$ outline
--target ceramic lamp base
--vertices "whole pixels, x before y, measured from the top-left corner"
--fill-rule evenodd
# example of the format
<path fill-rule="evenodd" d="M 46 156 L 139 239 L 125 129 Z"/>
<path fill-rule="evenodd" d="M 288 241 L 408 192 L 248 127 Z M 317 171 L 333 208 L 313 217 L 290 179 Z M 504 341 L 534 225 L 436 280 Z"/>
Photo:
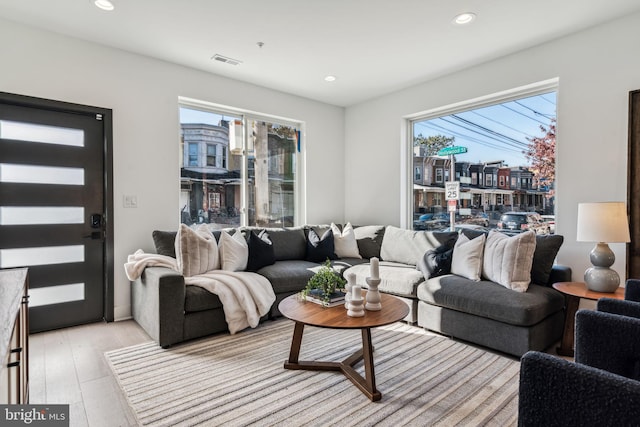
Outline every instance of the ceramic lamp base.
<path fill-rule="evenodd" d="M 607 243 L 602 242 L 598 242 L 590 253 L 590 260 L 593 266 L 585 271 L 584 279 L 588 289 L 592 291 L 610 293 L 615 292 L 620 283 L 620 278 L 617 272 L 609 268 L 615 263 L 615 256 L 613 252 L 610 248 Z"/>
<path fill-rule="evenodd" d="M 607 267 L 591 267 L 585 271 L 584 279 L 588 289 L 592 291 L 606 293 L 612 293 L 616 291 L 620 283 L 620 278 L 617 272 Z"/>

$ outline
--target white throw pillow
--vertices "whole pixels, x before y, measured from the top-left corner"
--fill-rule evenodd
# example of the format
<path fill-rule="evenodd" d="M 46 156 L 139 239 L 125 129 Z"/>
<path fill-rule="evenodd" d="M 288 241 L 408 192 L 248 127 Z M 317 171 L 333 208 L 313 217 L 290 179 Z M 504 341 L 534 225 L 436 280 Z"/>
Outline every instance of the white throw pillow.
<path fill-rule="evenodd" d="M 228 271 L 243 271 L 246 269 L 248 260 L 248 245 L 244 237 L 240 231 L 237 229 L 233 236 L 223 230 L 220 236 L 220 249 L 221 269 Z"/>
<path fill-rule="evenodd" d="M 178 230 L 175 241 L 175 250 L 178 269 L 184 277 L 189 277 L 204 273 L 208 271 L 219 269 L 219 263 L 218 246 L 214 237 L 207 225 L 200 225 L 195 230 L 183 224 L 181 224 Z"/>
<path fill-rule="evenodd" d="M 483 266 L 483 276 L 492 281 L 510 289 L 520 292 L 526 292 L 531 281 L 531 271 L 536 244 L 536 237 L 534 231 L 527 231 L 511 237 L 500 232 L 493 230 L 489 233 L 485 244 Z"/>
<path fill-rule="evenodd" d="M 474 281 L 480 281 L 485 240 L 486 238 L 484 234 L 470 240 L 463 234 L 460 234 L 455 244 L 452 257 L 451 273 L 467 278 Z"/>
<path fill-rule="evenodd" d="M 354 230 L 350 222 L 348 222 L 342 231 L 333 223 L 331 223 L 331 227 L 334 237 L 334 250 L 336 255 L 340 258 L 356 258 L 360 259 L 362 258 L 359 252 Z"/>

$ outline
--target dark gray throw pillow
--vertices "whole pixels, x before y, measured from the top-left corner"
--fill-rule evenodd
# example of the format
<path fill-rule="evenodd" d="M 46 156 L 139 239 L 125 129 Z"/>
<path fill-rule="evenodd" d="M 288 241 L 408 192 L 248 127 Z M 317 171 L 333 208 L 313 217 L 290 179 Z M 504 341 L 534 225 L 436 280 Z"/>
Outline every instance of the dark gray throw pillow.
<path fill-rule="evenodd" d="M 451 263 L 453 256 L 453 249 L 456 241 L 455 237 L 448 240 L 440 246 L 434 249 L 427 250 L 416 266 L 416 269 L 422 272 L 426 280 L 431 278 L 449 274 L 451 270 Z"/>
<path fill-rule="evenodd" d="M 533 263 L 531 271 L 531 279 L 532 283 L 543 286 L 548 285 L 548 283 L 555 259 L 564 239 L 562 235 L 536 235 L 536 246 L 533 258 Z"/>
<path fill-rule="evenodd" d="M 307 243 L 306 260 L 312 262 L 323 263 L 328 259 L 332 260 L 339 259 L 335 253 L 334 240 L 333 232 L 329 230 L 324 233 L 322 237 L 319 237 L 317 233 L 313 229 L 309 229 L 307 235 Z"/>
<path fill-rule="evenodd" d="M 175 247 L 175 242 L 177 231 L 173 232 L 154 230 L 152 233 L 152 235 L 157 254 L 171 257 L 176 258 Z"/>
<path fill-rule="evenodd" d="M 263 230 L 259 233 L 252 229 L 248 234 L 247 238 L 248 250 L 248 260 L 246 270 L 247 271 L 255 272 L 264 267 L 275 263 L 275 257 L 273 245 L 267 232 Z"/>

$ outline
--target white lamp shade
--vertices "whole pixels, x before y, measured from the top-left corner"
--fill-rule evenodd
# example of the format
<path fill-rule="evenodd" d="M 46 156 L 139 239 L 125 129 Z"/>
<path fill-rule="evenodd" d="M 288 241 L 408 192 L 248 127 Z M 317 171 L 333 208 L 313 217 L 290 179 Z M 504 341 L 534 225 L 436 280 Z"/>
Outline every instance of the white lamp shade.
<path fill-rule="evenodd" d="M 578 207 L 577 230 L 577 241 L 590 242 L 621 243 L 630 241 L 630 237 L 626 205 L 624 202 L 600 202 L 598 203 L 580 203 Z"/>

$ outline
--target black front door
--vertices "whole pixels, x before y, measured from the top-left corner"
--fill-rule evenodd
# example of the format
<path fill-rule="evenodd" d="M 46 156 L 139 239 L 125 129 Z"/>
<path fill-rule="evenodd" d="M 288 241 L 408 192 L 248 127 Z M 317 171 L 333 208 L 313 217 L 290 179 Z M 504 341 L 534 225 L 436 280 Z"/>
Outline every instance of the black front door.
<path fill-rule="evenodd" d="M 0 93 L 0 268 L 28 266 L 30 289 L 30 331 L 34 332 L 98 321 L 110 316 L 106 311 L 112 303 L 107 292 L 107 206 L 105 192 L 110 171 L 107 166 L 106 134 L 110 136 L 111 114 L 108 110 Z"/>

